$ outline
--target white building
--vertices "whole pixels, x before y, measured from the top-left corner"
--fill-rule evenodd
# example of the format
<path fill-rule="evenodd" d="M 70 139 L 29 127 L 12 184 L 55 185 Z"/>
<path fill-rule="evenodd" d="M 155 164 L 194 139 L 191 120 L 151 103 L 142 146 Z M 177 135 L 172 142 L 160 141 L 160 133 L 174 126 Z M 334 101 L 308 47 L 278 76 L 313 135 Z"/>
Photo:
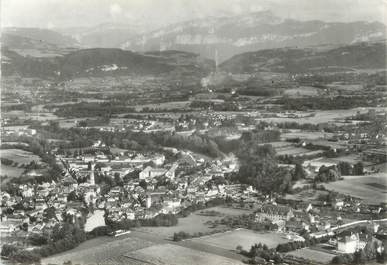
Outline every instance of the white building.
<path fill-rule="evenodd" d="M 167 172 L 167 170 L 162 168 L 152 168 L 151 166 L 147 166 L 144 170 L 139 173 L 139 179 L 142 180 L 155 178 L 155 177 L 163 175 Z"/>
<path fill-rule="evenodd" d="M 360 249 L 362 249 L 365 247 L 366 243 L 366 241 L 360 239 L 359 235 L 357 234 L 353 234 L 350 236 L 346 236 L 338 239 L 337 243 L 337 247 L 338 251 L 345 253 L 353 253 Z"/>

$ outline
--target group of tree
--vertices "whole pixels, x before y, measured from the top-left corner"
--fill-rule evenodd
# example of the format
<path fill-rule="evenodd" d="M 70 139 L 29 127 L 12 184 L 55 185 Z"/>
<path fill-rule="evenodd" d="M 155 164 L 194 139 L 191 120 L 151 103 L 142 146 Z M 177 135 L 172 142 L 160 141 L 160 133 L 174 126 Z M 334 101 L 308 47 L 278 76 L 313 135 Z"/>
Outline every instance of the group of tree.
<path fill-rule="evenodd" d="M 17 166 L 18 164 L 18 163 L 13 161 L 13 160 L 3 157 L 1 157 L 1 164 L 8 166 Z"/>
<path fill-rule="evenodd" d="M 180 241 L 185 239 L 192 238 L 192 235 L 186 232 L 182 231 L 178 232 L 175 232 L 173 236 L 173 241 Z"/>
<path fill-rule="evenodd" d="M 51 148 L 47 141 L 43 139 L 36 139 L 29 137 L 19 137 L 18 141 L 28 144 L 26 145 L 18 145 L 14 147 L 25 151 L 30 152 L 40 157 L 42 161 L 46 164 L 46 169 L 42 171 L 40 175 L 32 176 L 23 176 L 10 179 L 2 188 L 4 190 L 11 193 L 9 194 L 14 195 L 15 190 L 13 186 L 17 185 L 29 183 L 39 183 L 57 181 L 62 175 L 62 170 L 58 164 L 57 164 L 54 156 L 51 152 Z M 33 161 L 26 165 L 26 170 L 39 169 L 43 167 L 34 161 Z"/>
<path fill-rule="evenodd" d="M 249 264 L 265 264 L 270 261 L 274 262 L 274 264 L 279 264 L 283 262 L 283 258 L 282 257 L 275 249 L 271 249 L 265 244 L 257 243 L 259 244 L 256 244 L 252 245 L 249 251 L 245 251 L 241 246 L 237 246 L 236 248 L 239 253 L 250 258 L 249 260 Z"/>
<path fill-rule="evenodd" d="M 255 221 L 255 216 L 254 214 L 248 215 L 243 214 L 245 215 L 233 216 L 229 216 L 213 222 L 213 225 L 218 225 L 226 226 L 233 229 L 239 228 L 243 228 L 252 230 L 257 231 L 274 231 L 278 229 L 278 225 L 274 224 L 270 221 L 258 222 Z"/>
<path fill-rule="evenodd" d="M 179 217 L 186 217 L 190 215 L 192 213 L 196 211 L 201 210 L 212 207 L 213 207 L 226 204 L 227 199 L 220 198 L 216 198 L 203 203 L 205 202 L 202 202 L 194 203 L 185 208 L 181 210 L 178 214 Z"/>
<path fill-rule="evenodd" d="M 123 230 L 127 230 L 131 229 L 135 227 L 148 226 L 173 226 L 177 225 L 178 221 L 178 219 L 176 215 L 172 214 L 168 213 L 170 214 L 160 214 L 152 218 L 146 219 L 134 219 L 136 220 L 125 219 L 117 222 L 113 221 L 109 220 L 111 219 L 105 218 L 105 223 L 109 226 L 110 226 L 113 231 L 123 229 Z"/>
<path fill-rule="evenodd" d="M 339 171 L 337 166 L 334 165 L 330 166 L 324 166 L 324 165 L 319 168 L 319 171 L 314 180 L 316 183 L 321 182 L 329 182 L 336 181 L 341 178 L 341 176 L 340 171 Z"/>
<path fill-rule="evenodd" d="M 216 102 L 212 101 L 204 101 L 194 100 L 196 101 L 192 101 L 190 105 L 190 108 L 199 109 L 211 109 L 217 111 L 237 111 L 239 110 L 238 105 L 235 101 L 227 101 L 223 102 L 220 104 Z"/>
<path fill-rule="evenodd" d="M 45 237 L 41 235 L 35 235 L 30 238 L 31 243 L 35 245 L 41 245 L 41 247 L 33 250 L 26 250 L 21 247 L 16 246 L 7 244 L 3 245 L 1 252 L 2 256 L 8 257 L 10 261 L 26 264 L 39 262 L 42 257 L 45 257 L 68 250 L 74 248 L 82 242 L 86 240 L 86 235 L 84 231 L 78 224 L 65 223 L 61 226 L 57 225 L 53 227 L 52 235 Z"/>
<path fill-rule="evenodd" d="M 291 110 L 297 110 L 301 111 L 310 110 L 322 110 L 345 109 L 350 109 L 356 107 L 363 107 L 374 106 L 380 102 L 381 102 L 381 99 L 376 99 L 373 94 L 366 96 L 363 95 L 359 96 L 339 96 L 331 98 L 332 97 L 314 97 L 307 100 L 303 98 L 295 98 L 283 97 L 274 101 L 273 103 L 278 104 L 284 105 L 284 109 Z"/>
<path fill-rule="evenodd" d="M 249 141 L 243 141 L 237 154 L 240 162 L 240 168 L 235 180 L 247 184 L 251 185 L 257 189 L 266 193 L 276 192 L 280 192 L 282 193 L 291 190 L 292 182 L 292 175 L 290 169 L 279 167 L 274 148 L 269 144 L 260 145 L 253 141 L 247 140 Z"/>
<path fill-rule="evenodd" d="M 94 102 L 82 102 L 73 104 L 59 105 L 55 106 L 55 110 L 54 114 L 63 117 L 74 117 L 78 118 L 83 117 L 97 117 L 110 118 L 114 114 L 129 112 L 136 112 L 135 108 L 116 102 L 109 101 L 109 102 L 96 103 Z"/>
<path fill-rule="evenodd" d="M 358 162 L 352 166 L 350 163 L 346 162 L 340 162 L 338 165 L 338 169 L 341 175 L 363 175 L 364 173 L 364 166 L 362 162 L 360 161 Z"/>
<path fill-rule="evenodd" d="M 298 249 L 306 247 L 314 246 L 314 245 L 327 242 L 329 239 L 329 237 L 325 236 L 326 237 L 314 238 L 306 238 L 305 241 L 292 241 L 285 243 L 284 243 L 277 245 L 276 250 L 277 251 L 283 253 L 292 251 Z"/>

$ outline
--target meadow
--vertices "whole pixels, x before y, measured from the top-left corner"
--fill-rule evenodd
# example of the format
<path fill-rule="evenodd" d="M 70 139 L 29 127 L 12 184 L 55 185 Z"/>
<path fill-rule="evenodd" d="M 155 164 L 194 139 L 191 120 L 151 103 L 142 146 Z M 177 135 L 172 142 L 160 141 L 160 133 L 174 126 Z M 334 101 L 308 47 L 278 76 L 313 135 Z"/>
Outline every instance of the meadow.
<path fill-rule="evenodd" d="M 162 265 L 166 264 L 171 265 L 181 265 L 179 264 L 192 265 L 210 264 L 219 265 L 232 265 L 245 264 L 240 261 L 209 253 L 208 252 L 200 251 L 172 244 L 162 244 L 160 245 L 156 245 L 145 248 L 131 252 L 125 255 L 127 257 L 132 258 L 135 264 L 140 261 L 139 265 L 140 264 L 147 264 Z"/>
<path fill-rule="evenodd" d="M 335 255 L 329 253 L 308 248 L 302 248 L 304 249 L 299 249 L 289 252 L 288 253 L 288 254 L 296 257 L 300 257 L 306 259 L 321 263 L 329 263 Z"/>
<path fill-rule="evenodd" d="M 40 158 L 30 152 L 18 149 L 0 149 L 0 157 L 3 158 L 9 159 L 20 164 L 27 164 L 31 162 L 32 161 L 36 161 L 36 162 L 40 161 Z"/>
<path fill-rule="evenodd" d="M 270 248 L 275 248 L 278 244 L 290 242 L 289 241 L 284 234 L 275 232 L 256 232 L 251 230 L 243 229 L 238 229 L 233 231 L 229 231 L 222 233 L 215 234 L 192 239 L 194 242 L 198 242 L 209 245 L 229 250 L 235 250 L 238 245 L 242 246 L 242 249 L 249 250 L 252 245 L 260 243 L 265 244 Z"/>
<path fill-rule="evenodd" d="M 249 210 L 231 208 L 221 207 L 211 207 L 205 210 L 208 211 L 214 211 L 219 213 L 219 215 L 210 216 L 201 214 L 201 210 L 190 214 L 189 216 L 183 218 L 179 218 L 178 224 L 176 226 L 168 227 L 145 227 L 137 228 L 136 230 L 141 232 L 152 233 L 159 235 L 165 238 L 171 239 L 173 236 L 173 234 L 178 232 L 183 231 L 190 234 L 199 233 L 210 233 L 215 230 L 226 229 L 226 227 L 219 226 L 215 228 L 206 223 L 212 221 L 219 220 L 227 216 L 235 216 L 245 214 L 249 214 L 253 212 Z"/>
<path fill-rule="evenodd" d="M 326 189 L 335 191 L 344 194 L 353 196 L 361 199 L 365 202 L 371 204 L 386 202 L 387 200 L 387 192 L 385 189 L 387 181 L 387 173 L 377 173 L 373 174 L 361 176 L 344 176 L 344 179 L 339 181 L 324 184 Z"/>
<path fill-rule="evenodd" d="M 125 253 L 154 245 L 149 241 L 135 237 L 116 238 L 112 237 L 100 237 L 94 239 L 88 240 L 77 247 L 71 250 L 52 256 L 43 259 L 41 263 L 44 264 L 62 264 L 65 262 L 70 261 L 74 264 L 111 264 L 109 263 L 117 264 L 116 259 L 122 258 Z M 128 264 L 126 261 L 121 264 Z"/>

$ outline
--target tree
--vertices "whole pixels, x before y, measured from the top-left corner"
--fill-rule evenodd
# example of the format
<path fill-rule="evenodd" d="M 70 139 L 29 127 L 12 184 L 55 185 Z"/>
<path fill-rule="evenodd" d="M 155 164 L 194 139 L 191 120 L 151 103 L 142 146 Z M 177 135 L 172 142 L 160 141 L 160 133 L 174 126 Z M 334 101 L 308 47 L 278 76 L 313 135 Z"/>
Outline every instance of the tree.
<path fill-rule="evenodd" d="M 238 153 L 238 157 L 241 163 L 241 165 L 238 174 L 238 180 L 243 183 L 249 184 L 254 186 L 258 189 L 262 189 L 268 191 L 272 190 L 273 186 L 266 182 L 272 182 L 272 177 L 277 170 L 277 161 L 275 155 L 275 151 L 272 146 L 267 144 L 263 145 L 259 145 L 256 143 L 250 142 L 246 142 L 248 143 L 243 143 Z"/>
<path fill-rule="evenodd" d="M 49 220 L 53 218 L 56 218 L 56 213 L 55 215 L 56 210 L 55 207 L 51 206 L 53 207 L 46 208 L 43 212 L 43 218 L 44 216 L 45 220 Z"/>
<path fill-rule="evenodd" d="M 139 186 L 143 188 L 145 190 L 147 190 L 147 182 L 145 180 L 141 180 L 139 184 Z"/>
<path fill-rule="evenodd" d="M 25 250 L 20 250 L 16 252 L 9 256 L 10 260 L 18 262 L 23 264 L 30 263 L 35 263 L 40 262 L 40 255 L 34 252 Z"/>
<path fill-rule="evenodd" d="M 18 251 L 18 248 L 14 245 L 13 245 L 6 244 L 2 246 L 1 255 L 2 256 L 8 257 L 9 256 Z"/>
<path fill-rule="evenodd" d="M 121 178 L 119 173 L 117 172 L 115 172 L 114 175 L 114 180 L 118 186 L 123 186 L 124 183 L 123 182 L 122 178 Z"/>
<path fill-rule="evenodd" d="M 351 175 L 352 168 L 350 164 L 351 163 L 345 162 L 341 162 L 338 164 L 338 168 L 342 176 L 343 175 Z"/>
<path fill-rule="evenodd" d="M 301 164 L 296 162 L 294 171 L 293 175 L 293 179 L 294 181 L 298 180 L 303 179 L 306 177 L 306 173 Z"/>
<path fill-rule="evenodd" d="M 360 161 L 354 165 L 353 172 L 354 175 L 363 175 L 364 173 L 364 166 L 362 162 Z"/>
<path fill-rule="evenodd" d="M 31 236 L 29 236 L 29 240 L 32 245 L 39 246 L 43 245 L 47 243 L 47 238 L 45 236 L 38 234 L 31 234 Z"/>
<path fill-rule="evenodd" d="M 364 251 L 363 250 L 359 250 L 355 252 L 353 256 L 353 262 L 356 264 L 364 264 L 366 261 L 366 255 Z"/>
<path fill-rule="evenodd" d="M 236 248 L 237 252 L 240 253 L 243 251 L 243 247 L 240 245 L 239 244 Z"/>
<path fill-rule="evenodd" d="M 79 199 L 77 194 L 75 190 L 73 191 L 72 191 L 68 194 L 67 199 L 69 201 L 78 201 Z"/>

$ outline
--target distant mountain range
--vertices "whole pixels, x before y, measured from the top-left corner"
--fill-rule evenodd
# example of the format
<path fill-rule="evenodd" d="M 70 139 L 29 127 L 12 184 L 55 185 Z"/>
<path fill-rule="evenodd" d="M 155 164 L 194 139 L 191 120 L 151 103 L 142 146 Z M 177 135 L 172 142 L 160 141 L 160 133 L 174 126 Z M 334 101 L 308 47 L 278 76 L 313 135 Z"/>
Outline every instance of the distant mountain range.
<path fill-rule="evenodd" d="M 251 74 L 259 72 L 273 72 L 294 73 L 315 72 L 344 71 L 362 69 L 386 69 L 387 55 L 387 51 L 386 42 L 377 42 L 373 43 L 360 43 L 333 48 L 320 49 L 304 48 L 305 49 L 288 48 L 270 49 L 244 53 L 237 55 L 222 63 L 219 67 L 222 71 L 238 74 L 244 73 Z"/>
<path fill-rule="evenodd" d="M 62 47 L 88 48 L 92 47 L 109 48 L 120 48 L 137 52 L 176 50 L 197 53 L 204 57 L 216 60 L 220 63 L 236 55 L 241 53 L 266 49 L 290 47 L 295 48 L 301 48 L 324 45 L 346 45 L 364 41 L 376 41 L 386 39 L 386 26 L 378 22 L 359 22 L 341 23 L 317 21 L 302 21 L 279 18 L 269 11 L 259 12 L 229 17 L 206 18 L 170 25 L 148 32 L 142 32 L 141 27 L 137 25 L 127 25 L 105 24 L 89 28 L 75 28 L 47 30 L 28 28 L 10 28 L 3 30 L 2 44 L 12 49 L 21 49 L 19 41 L 15 40 L 15 36 L 22 37 L 23 50 L 27 53 L 34 49 L 39 49 L 40 41 L 42 45 L 56 45 L 59 54 L 65 53 Z M 30 44 L 30 50 L 26 49 Z"/>
<path fill-rule="evenodd" d="M 47 29 L 31 28 L 2 28 L 2 35 L 7 37 L 12 36 L 17 36 L 43 42 L 62 47 L 73 47 L 78 45 L 78 43 L 73 37 L 66 35 L 60 33 L 52 30 Z"/>
<path fill-rule="evenodd" d="M 3 28 L 1 36 L 1 45 L 6 47 L 15 51 L 22 55 L 27 55 L 35 57 L 42 57 L 62 55 L 79 48 L 79 43 L 75 39 L 70 36 L 64 35 L 55 31 L 46 29 L 30 28 Z"/>
<path fill-rule="evenodd" d="M 118 48 L 126 41 L 130 38 L 134 37 L 142 32 L 140 25 L 133 24 L 129 25 L 106 23 L 91 27 L 67 28 L 59 28 L 55 30 L 65 35 L 70 36 L 76 40 L 81 47 L 96 48 Z"/>
<path fill-rule="evenodd" d="M 190 77 L 199 80 L 215 71 L 215 64 L 213 60 L 203 58 L 197 54 L 172 50 L 168 51 L 139 53 L 113 48 L 104 48 L 82 49 L 57 57 L 42 57 L 38 58 L 21 55 L 3 46 L 2 51 L 2 75 L 18 74 L 24 76 L 47 78 L 63 80 L 79 77 L 101 76 L 150 75 L 158 76 L 168 74 L 172 74 L 175 78 L 183 80 Z M 238 74 L 254 74 L 261 72 L 294 73 L 338 71 L 351 71 L 361 69 L 386 69 L 386 42 L 376 42 L 374 43 L 360 43 L 333 48 L 318 49 L 314 48 L 283 48 L 263 50 L 236 55 L 218 66 L 218 72 Z"/>
<path fill-rule="evenodd" d="M 326 44 L 350 44 L 361 41 L 370 41 L 386 39 L 386 26 L 381 23 L 356 22 L 346 23 L 331 23 L 320 21 L 301 21 L 286 19 L 284 20 L 274 15 L 269 11 L 264 11 L 240 16 L 216 18 L 208 18 L 175 24 L 131 38 L 121 45 L 121 48 L 137 51 L 160 50 L 173 49 L 198 53 L 205 57 L 214 59 L 218 57 L 219 63 L 237 54 L 245 52 L 272 48 L 293 47 L 297 48 Z"/>
<path fill-rule="evenodd" d="M 78 77 L 101 76 L 113 76 L 137 74 L 138 75 L 156 75 L 165 74 L 173 72 L 182 75 L 202 77 L 207 75 L 214 69 L 214 65 L 213 61 L 201 58 L 197 54 L 177 51 L 155 52 L 142 54 L 118 49 L 106 48 L 80 49 L 62 56 L 37 58 L 22 56 L 15 52 L 6 48 L 2 48 L 2 75 L 18 74 L 23 76 L 47 78 L 62 80 L 70 79 Z"/>

